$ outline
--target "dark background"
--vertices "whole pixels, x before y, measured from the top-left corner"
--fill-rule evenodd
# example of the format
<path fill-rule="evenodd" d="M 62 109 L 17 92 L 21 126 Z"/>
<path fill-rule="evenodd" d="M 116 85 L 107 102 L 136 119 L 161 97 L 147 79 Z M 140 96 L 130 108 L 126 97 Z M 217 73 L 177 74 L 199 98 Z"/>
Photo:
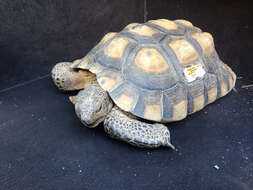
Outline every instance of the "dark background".
<path fill-rule="evenodd" d="M 42 0 L 0 0 L 0 159 L 0 189 L 6 190 L 23 189 L 27 190 L 48 189 L 178 189 L 218 189 L 253 190 L 253 88 L 245 86 L 253 83 L 253 18 L 252 14 L 253 8 L 249 1 L 190 1 L 184 0 L 176 1 L 157 0 L 153 1 L 135 0 Z M 60 93 L 52 84 L 49 73 L 55 63 L 61 61 L 70 61 L 83 56 L 97 43 L 104 34 L 110 31 L 119 31 L 130 22 L 143 22 L 145 15 L 150 19 L 165 18 L 172 19 L 185 18 L 214 36 L 215 45 L 220 58 L 234 70 L 238 77 L 235 90 L 225 97 L 208 106 L 203 110 L 179 122 L 168 124 L 171 129 L 172 141 L 176 147 L 176 151 L 164 148 L 153 150 L 138 149 L 110 138 L 103 132 L 102 125 L 95 129 L 82 128 L 80 123 L 74 113 L 73 106 L 68 100 L 68 93 Z M 220 169 L 215 169 L 216 164 Z"/>

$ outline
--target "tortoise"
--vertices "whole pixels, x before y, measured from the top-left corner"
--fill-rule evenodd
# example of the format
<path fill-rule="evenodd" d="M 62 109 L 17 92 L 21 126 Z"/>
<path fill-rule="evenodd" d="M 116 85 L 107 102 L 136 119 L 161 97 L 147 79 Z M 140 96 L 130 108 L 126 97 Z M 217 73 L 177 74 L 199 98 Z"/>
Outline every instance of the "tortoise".
<path fill-rule="evenodd" d="M 187 115 L 197 112 L 217 99 L 226 95 L 235 86 L 236 76 L 229 66 L 221 61 L 215 49 L 212 35 L 195 26 L 191 22 L 182 19 L 176 20 L 159 19 L 149 21 L 145 23 L 131 23 L 118 33 L 114 32 L 106 34 L 98 44 L 84 57 L 71 62 L 63 62 L 56 64 L 52 70 L 53 81 L 60 90 L 80 90 L 76 96 L 69 97 L 75 106 L 75 112 L 85 126 L 92 128 L 104 121 L 104 129 L 111 137 L 122 140 L 135 146 L 149 148 L 153 148 L 161 146 L 174 147 L 171 143 L 169 129 L 163 124 L 184 119 Z"/>

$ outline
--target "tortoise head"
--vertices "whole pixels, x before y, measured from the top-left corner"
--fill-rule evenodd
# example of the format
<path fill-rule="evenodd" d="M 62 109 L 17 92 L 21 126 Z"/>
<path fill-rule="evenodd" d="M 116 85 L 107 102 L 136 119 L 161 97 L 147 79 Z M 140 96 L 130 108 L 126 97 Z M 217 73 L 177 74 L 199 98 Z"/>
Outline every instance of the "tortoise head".
<path fill-rule="evenodd" d="M 76 97 L 75 106 L 75 111 L 77 115 L 81 121 L 84 125 L 91 128 L 95 127 L 104 120 L 107 114 L 111 111 L 113 104 L 109 96 L 106 91 L 101 88 L 97 82 L 95 82 L 82 91 L 80 91 Z"/>

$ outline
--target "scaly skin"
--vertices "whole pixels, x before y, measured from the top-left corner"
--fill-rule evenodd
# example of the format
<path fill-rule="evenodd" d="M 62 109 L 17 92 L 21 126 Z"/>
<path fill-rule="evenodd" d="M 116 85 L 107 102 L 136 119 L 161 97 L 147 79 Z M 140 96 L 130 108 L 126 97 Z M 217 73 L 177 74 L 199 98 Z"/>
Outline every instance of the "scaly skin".
<path fill-rule="evenodd" d="M 80 91 L 76 97 L 75 100 L 75 111 L 78 117 L 82 123 L 86 126 L 90 128 L 93 128 L 103 121 L 106 116 L 111 110 L 113 106 L 113 104 L 111 100 L 106 91 L 105 91 L 101 88 L 97 82 L 95 82 L 89 86 L 85 89 Z"/>
<path fill-rule="evenodd" d="M 165 146 L 169 147 L 174 148 L 170 141 L 170 133 L 167 127 L 161 124 L 157 123 L 153 124 L 149 124 L 132 118 L 130 114 L 125 113 L 116 106 L 112 110 L 106 117 L 104 123 L 104 130 L 112 137 L 123 141 L 135 146 L 145 148 L 156 148 L 160 146 Z"/>
<path fill-rule="evenodd" d="M 54 83 L 59 89 L 60 90 L 66 91 L 77 90 L 83 89 L 87 87 L 95 81 L 96 81 L 96 76 L 88 71 L 82 70 L 75 70 L 71 68 L 70 69 L 71 62 L 62 62 L 55 65 L 51 72 L 53 81 Z"/>

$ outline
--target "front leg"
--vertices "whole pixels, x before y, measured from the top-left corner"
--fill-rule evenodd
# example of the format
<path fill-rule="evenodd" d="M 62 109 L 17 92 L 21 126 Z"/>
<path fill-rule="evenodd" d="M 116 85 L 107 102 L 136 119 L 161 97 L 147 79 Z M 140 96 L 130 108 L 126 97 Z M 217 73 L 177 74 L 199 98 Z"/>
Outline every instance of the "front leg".
<path fill-rule="evenodd" d="M 77 60 L 72 63 L 73 62 L 61 62 L 56 64 L 53 68 L 51 72 L 53 81 L 56 86 L 61 90 L 65 91 L 78 90 L 83 89 L 87 87 L 91 84 L 96 81 L 96 76 L 90 72 L 86 70 L 78 69 L 73 69 L 70 67 L 74 64 L 76 64 L 81 61 L 79 60 Z"/>
<path fill-rule="evenodd" d="M 174 148 L 170 141 L 170 133 L 167 127 L 161 124 L 155 123 L 156 124 L 151 124 L 140 121 L 138 119 L 125 112 L 124 112 L 115 106 L 107 116 L 104 122 L 104 130 L 112 137 L 126 142 L 138 147 L 147 148 L 155 148 L 161 146 L 165 146 L 169 147 Z"/>

